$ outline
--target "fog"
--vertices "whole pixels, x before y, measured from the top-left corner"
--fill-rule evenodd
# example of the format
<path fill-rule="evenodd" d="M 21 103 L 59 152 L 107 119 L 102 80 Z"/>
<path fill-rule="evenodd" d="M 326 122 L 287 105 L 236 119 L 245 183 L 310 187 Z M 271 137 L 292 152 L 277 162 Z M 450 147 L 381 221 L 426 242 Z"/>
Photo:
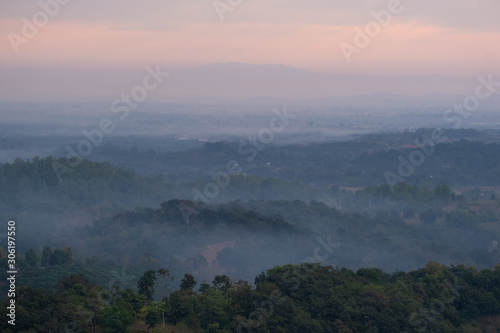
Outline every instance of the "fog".
<path fill-rule="evenodd" d="M 299 68 L 282 65 L 255 65 L 240 63 L 220 63 L 180 69 L 171 69 L 159 66 L 148 69 L 134 67 L 128 68 L 62 68 L 0 67 L 0 101 L 13 101 L 78 102 L 99 101 L 110 103 L 124 94 L 130 94 L 132 89 L 142 84 L 144 77 L 155 70 L 163 74 L 157 81 L 151 81 L 154 88 L 147 93 L 147 102 L 170 103 L 231 103 L 238 102 L 262 104 L 273 100 L 279 102 L 362 107 L 407 107 L 416 108 L 434 106 L 447 106 L 455 99 L 462 100 L 464 96 L 473 95 L 480 76 L 497 83 L 497 76 L 490 70 L 483 70 L 474 76 L 451 76 L 432 74 L 398 75 L 360 74 L 314 72 Z M 497 95 L 493 100 L 483 100 L 481 108 L 486 109 L 498 104 L 499 98 Z"/>
<path fill-rule="evenodd" d="M 417 187 L 387 195 L 387 188 L 373 189 L 386 183 L 384 172 L 398 169 L 398 155 L 407 156 L 417 147 L 413 142 L 431 137 L 433 129 L 443 122 L 442 116 L 427 109 L 396 112 L 356 108 L 297 106 L 284 107 L 235 105 L 149 104 L 122 119 L 99 104 L 20 104 L 4 103 L 0 152 L 2 166 L 2 218 L 14 218 L 24 224 L 19 233 L 26 241 L 19 250 L 71 246 L 78 261 L 84 262 L 90 258 L 113 266 L 170 267 L 179 277 L 188 271 L 206 280 L 219 273 L 251 281 L 256 274 L 275 265 L 308 261 L 347 268 L 378 267 L 388 271 L 417 269 L 430 260 L 451 263 L 467 263 L 489 268 L 499 257 L 493 246 L 499 237 L 493 225 L 500 213 L 486 201 L 499 194 L 500 179 L 495 178 L 495 162 L 487 156 L 498 156 L 499 133 L 496 113 L 478 111 L 463 122 L 466 126 L 480 121 L 488 124 L 466 129 L 446 129 L 446 141 L 436 146 L 436 152 L 405 181 Z M 461 163 L 466 157 L 449 160 L 448 149 L 469 156 L 482 149 L 484 161 L 475 156 L 476 167 Z M 439 184 L 450 184 L 453 194 L 440 201 L 433 197 Z M 34 156 L 79 157 L 87 161 L 59 160 L 57 169 L 51 160 L 40 160 Z M 100 122 L 107 117 L 116 125 L 111 133 L 104 133 Z M 452 174 L 441 167 L 444 160 L 458 170 Z M 435 218 L 430 225 L 426 217 L 430 210 Z M 461 216 L 460 225 L 452 225 L 454 216 Z M 476 227 L 471 221 L 480 221 L 486 229 Z M 280 113 L 283 124 L 272 120 Z"/>
<path fill-rule="evenodd" d="M 500 193 L 494 166 L 487 156 L 500 156 L 494 143 L 500 143 L 500 113 L 495 109 L 479 109 L 462 118 L 459 129 L 444 116 L 455 98 L 420 101 L 421 107 L 407 103 L 413 98 L 379 94 L 366 98 L 381 101 L 368 106 L 341 105 L 356 97 L 337 99 L 338 104 L 321 105 L 329 100 L 284 104 L 273 103 L 280 99 L 263 99 L 257 102 L 195 103 L 143 103 L 132 109 L 116 109 L 108 102 L 5 102 L 0 104 L 1 119 L 0 156 L 3 178 L 2 218 L 14 218 L 23 224 L 19 234 L 26 240 L 19 250 L 71 247 L 78 262 L 93 260 L 115 267 L 170 268 L 179 279 L 188 271 L 200 279 L 210 280 L 214 275 L 223 274 L 251 281 L 257 274 L 273 266 L 306 261 L 347 268 L 376 267 L 389 271 L 417 269 L 430 260 L 448 263 L 466 263 L 488 268 L 499 258 L 494 246 L 500 237 L 490 223 L 499 217 L 497 209 L 473 200 L 486 200 Z M 437 145 L 433 154 L 404 181 L 422 189 L 388 198 L 385 189 L 372 189 L 386 183 L 385 173 L 400 171 L 401 156 L 408 156 L 418 147 L 415 143 L 432 137 L 433 128 L 445 128 L 447 139 Z M 433 189 L 441 184 L 450 184 L 454 195 L 441 203 L 432 199 Z M 476 158 L 477 166 L 471 169 L 458 161 L 468 159 L 479 149 L 484 150 L 484 161 Z M 450 161 L 447 150 L 461 152 L 465 157 Z M 460 228 L 450 224 L 454 216 L 464 216 Z M 206 204 L 208 210 L 197 208 L 185 210 L 195 202 Z M 485 231 L 470 224 L 473 220 L 485 222 Z M 451 174 L 441 166 L 451 164 L 457 171 Z M 74 160 L 58 160 L 57 168 L 50 158 L 78 158 Z M 176 204 L 174 200 L 187 200 L 185 204 Z M 403 109 L 397 103 L 412 105 Z M 427 216 L 434 216 L 431 225 Z"/>

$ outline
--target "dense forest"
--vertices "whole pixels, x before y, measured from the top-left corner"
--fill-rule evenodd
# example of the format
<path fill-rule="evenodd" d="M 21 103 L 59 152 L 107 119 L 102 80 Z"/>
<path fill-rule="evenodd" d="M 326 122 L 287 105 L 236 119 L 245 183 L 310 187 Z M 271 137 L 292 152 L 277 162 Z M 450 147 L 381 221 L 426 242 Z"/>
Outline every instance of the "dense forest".
<path fill-rule="evenodd" d="M 273 267 L 255 277 L 254 281 L 233 280 L 226 275 L 216 275 L 211 282 L 198 282 L 190 273 L 175 282 L 167 269 L 146 270 L 138 281 L 136 289 L 121 289 L 118 285 L 107 289 L 91 283 L 84 275 L 70 275 L 58 280 L 56 291 L 19 287 L 16 308 L 16 332 L 146 332 L 339 332 L 495 332 L 500 322 L 500 268 L 480 270 L 462 265 L 447 267 L 431 260 L 422 268 L 405 273 L 400 271 L 389 274 L 377 268 L 362 268 L 355 271 L 316 264 L 287 265 Z M 14 332 L 4 321 L 0 324 L 5 333 Z M 9 303 L 2 306 L 3 317 L 7 315 Z"/>
<path fill-rule="evenodd" d="M 17 274 L 16 332 L 319 332 L 494 332 L 500 328 L 499 268 L 500 204 L 498 189 L 498 134 L 468 130 L 446 131 L 446 139 L 432 146 L 432 152 L 407 176 L 398 171 L 399 164 L 420 149 L 417 143 L 432 135 L 433 129 L 414 132 L 366 135 L 349 140 L 302 144 L 267 145 L 262 150 L 242 150 L 241 143 L 229 141 L 163 147 L 153 139 L 140 138 L 141 147 L 123 145 L 119 138 L 98 148 L 89 160 L 54 156 L 19 159 L 0 165 L 0 219 L 16 221 L 17 249 Z M 7 243 L 1 243 L 0 264 L 7 267 Z M 2 282 L 0 288 L 6 293 L 10 285 Z M 386 174 L 396 175 L 395 182 L 388 181 Z M 5 271 L 0 276 L 4 282 L 9 276 Z"/>
<path fill-rule="evenodd" d="M 440 206 L 428 206 L 419 212 L 411 208 L 412 200 L 400 211 L 378 211 L 373 214 L 341 211 L 319 202 L 306 203 L 301 201 L 235 201 L 224 204 L 204 207 L 187 200 L 172 200 L 162 203 L 159 209 L 139 208 L 96 220 L 92 225 L 77 228 L 73 231 L 50 241 L 57 248 L 71 243 L 75 253 L 83 257 L 99 256 L 116 265 L 131 263 L 136 265 L 145 256 L 158 265 L 168 265 L 173 271 L 194 270 L 203 276 L 211 274 L 215 268 L 231 272 L 233 276 L 248 279 L 256 272 L 269 265 L 296 262 L 311 256 L 317 247 L 326 248 L 321 255 L 326 263 L 353 269 L 371 264 L 389 271 L 415 269 L 423 265 L 430 259 L 450 263 L 466 263 L 481 268 L 491 267 L 500 261 L 500 253 L 495 245 L 499 237 L 497 220 L 500 207 L 497 200 L 477 204 L 483 207 L 467 203 L 452 203 L 448 191 L 448 199 L 442 199 L 439 186 L 436 190 L 439 199 L 455 208 L 443 211 Z M 205 253 L 213 244 L 225 247 L 212 258 Z M 439 202 L 432 194 L 433 202 Z M 201 259 L 202 264 L 195 265 Z"/>
<path fill-rule="evenodd" d="M 177 179 L 193 179 L 214 170 L 225 170 L 227 161 L 236 161 L 243 167 L 244 173 L 261 176 L 313 184 L 319 187 L 333 184 L 341 186 L 362 186 L 386 184 L 385 172 L 397 173 L 402 159 L 408 162 L 413 151 L 420 151 L 424 153 L 423 161 L 414 166 L 414 172 L 403 180 L 415 185 L 430 186 L 437 184 L 447 184 L 451 186 L 496 186 L 500 185 L 499 170 L 500 143 L 496 132 L 490 135 L 474 130 L 446 130 L 437 140 L 435 130 L 429 129 L 420 129 L 415 132 L 365 135 L 349 140 L 333 142 L 296 144 L 266 145 L 255 143 L 227 141 L 207 143 L 203 146 L 182 151 L 166 151 L 150 149 L 126 148 L 111 144 L 104 145 L 92 155 L 94 160 L 111 162 L 116 165 L 133 169 L 145 174 L 153 174 L 162 173 L 172 175 Z"/>

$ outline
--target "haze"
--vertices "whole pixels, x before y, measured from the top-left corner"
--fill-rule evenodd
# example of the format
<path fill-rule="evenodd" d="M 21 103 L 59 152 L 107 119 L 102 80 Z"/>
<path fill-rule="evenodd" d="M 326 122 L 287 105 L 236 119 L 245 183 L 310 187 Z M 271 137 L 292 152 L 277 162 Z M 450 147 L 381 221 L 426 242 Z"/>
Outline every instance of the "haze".
<path fill-rule="evenodd" d="M 299 97 L 310 98 L 383 92 L 414 95 L 431 94 L 471 94 L 478 76 L 497 73 L 498 42 L 500 38 L 500 2 L 488 0 L 468 1 L 401 1 L 397 15 L 392 15 L 390 23 L 371 39 L 369 45 L 353 55 L 350 64 L 339 47 L 342 42 L 353 44 L 357 29 L 374 20 L 371 13 L 389 9 L 388 1 L 250 1 L 242 1 L 219 16 L 211 1 L 105 1 L 72 1 L 60 6 L 35 36 L 13 48 L 10 32 L 22 36 L 23 18 L 33 21 L 33 16 L 42 10 L 38 2 L 17 2 L 1 0 L 0 27 L 3 37 L 0 42 L 0 100 L 84 100 L 109 97 L 128 90 L 142 78 L 145 66 L 158 66 L 173 73 L 172 81 L 153 94 L 157 98 L 167 101 L 169 97 L 190 95 Z M 275 76 L 274 82 L 262 83 L 263 76 L 250 78 L 242 74 L 243 85 L 233 84 L 230 92 L 224 85 L 210 90 L 212 82 L 218 82 L 217 70 L 203 72 L 204 67 L 182 71 L 192 67 L 233 62 L 254 65 L 278 64 L 309 71 L 306 75 L 353 74 L 351 82 L 344 86 L 342 77 L 330 78 L 331 86 L 318 91 L 317 87 L 324 85 L 325 79 L 313 83 L 309 92 L 285 77 Z M 204 76 L 203 87 L 191 86 Z M 415 80 L 415 74 L 427 76 Z M 292 78 L 303 79 L 304 74 Z"/>

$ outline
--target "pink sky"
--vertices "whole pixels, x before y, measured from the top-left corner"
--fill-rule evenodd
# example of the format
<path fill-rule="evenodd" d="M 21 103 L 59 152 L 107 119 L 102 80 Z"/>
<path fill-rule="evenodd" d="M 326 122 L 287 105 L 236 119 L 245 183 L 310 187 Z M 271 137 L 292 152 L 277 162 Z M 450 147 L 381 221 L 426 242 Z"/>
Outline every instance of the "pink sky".
<path fill-rule="evenodd" d="M 14 53 L 7 40 L 0 50 L 0 63 L 4 66 L 70 66 L 98 67 L 105 66 L 141 66 L 145 63 L 161 63 L 167 66 L 184 67 L 202 64 L 234 61 L 255 64 L 279 63 L 318 71 L 364 73 L 389 73 L 393 74 L 434 73 L 453 75 L 469 75 L 485 64 L 484 58 L 494 54 L 500 41 L 500 33 L 486 31 L 460 31 L 456 29 L 413 23 L 394 23 L 386 28 L 376 37 L 372 38 L 370 45 L 352 56 L 353 61 L 348 65 L 338 45 L 343 42 L 354 45 L 355 26 L 331 26 L 315 24 L 285 23 L 236 22 L 190 23 L 183 26 L 181 30 L 147 30 L 127 29 L 122 26 L 102 23 L 62 22 L 51 22 L 26 44 L 19 45 L 19 53 Z M 13 19 L 1 19 L 0 31 L 17 31 L 20 22 Z"/>
<path fill-rule="evenodd" d="M 170 68 L 225 62 L 240 62 L 252 64 L 283 64 L 315 71 L 364 74 L 439 74 L 476 77 L 480 72 L 496 70 L 500 47 L 500 1 L 480 0 L 445 0 L 437 1 L 423 0 L 417 3 L 401 0 L 401 13 L 392 16 L 391 23 L 371 39 L 370 45 L 353 55 L 351 64 L 347 62 L 339 46 L 342 42 L 353 44 L 356 28 L 362 28 L 373 19 L 370 12 L 388 9 L 388 1 L 372 0 L 353 0 L 349 2 L 338 0 L 319 0 L 309 3 L 298 0 L 261 0 L 245 1 L 224 14 L 224 21 L 220 20 L 210 1 L 169 1 L 147 0 L 143 2 L 110 0 L 106 2 L 74 0 L 60 7 L 46 25 L 15 52 L 8 38 L 9 33 L 21 34 L 23 16 L 30 19 L 41 10 L 37 2 L 25 3 L 0 0 L 0 30 L 3 36 L 0 42 L 0 67 L 61 68 L 65 67 L 90 68 L 114 67 L 143 68 L 147 65 L 158 64 Z"/>

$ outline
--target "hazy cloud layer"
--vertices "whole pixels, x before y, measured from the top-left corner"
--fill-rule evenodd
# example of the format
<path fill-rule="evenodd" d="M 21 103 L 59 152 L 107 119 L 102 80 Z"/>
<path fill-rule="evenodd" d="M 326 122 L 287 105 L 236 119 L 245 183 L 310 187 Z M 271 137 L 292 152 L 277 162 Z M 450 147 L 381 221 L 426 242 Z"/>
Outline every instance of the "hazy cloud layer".
<path fill-rule="evenodd" d="M 78 71 L 93 73 L 91 77 L 72 77 L 75 84 L 74 95 L 93 95 L 92 89 L 75 83 L 80 80 L 111 83 L 111 79 L 100 68 L 126 69 L 132 72 L 141 71 L 145 66 L 159 64 L 170 70 L 214 63 L 235 62 L 254 64 L 283 64 L 319 72 L 394 75 L 417 74 L 440 74 L 456 77 L 469 77 L 473 80 L 479 75 L 498 71 L 498 43 L 500 39 L 500 2 L 491 0 L 467 1 L 462 0 L 422 1 L 400 0 L 400 13 L 392 16 L 390 23 L 356 53 L 349 64 L 339 46 L 343 42 L 354 45 L 357 31 L 374 19 L 371 12 L 387 10 L 389 1 L 375 0 L 318 0 L 310 2 L 296 0 L 244 1 L 223 13 L 224 21 L 220 20 L 212 1 L 169 1 L 149 0 L 140 2 L 127 0 L 91 1 L 74 0 L 60 6 L 56 13 L 36 34 L 17 46 L 19 52 L 13 52 L 11 32 L 23 37 L 23 17 L 33 22 L 33 16 L 42 10 L 38 2 L 0 0 L 0 64 L 20 73 L 20 81 L 26 71 L 50 71 L 52 78 L 32 74 L 31 84 L 43 86 L 49 81 L 55 87 L 67 84 L 67 80 L 57 79 Z M 0 98 L 4 99 L 11 95 L 12 89 L 0 88 Z M 0 86 L 8 86 L 12 83 L 5 76 L 0 79 Z M 132 82 L 136 77 L 124 75 L 123 81 Z M 22 88 L 15 88 L 18 96 L 23 94 Z M 129 89 L 118 84 L 114 90 Z M 57 0 L 45 0 L 40 3 L 52 3 Z M 408 93 L 414 93 L 409 86 Z M 354 89 L 351 94 L 360 93 Z"/>

